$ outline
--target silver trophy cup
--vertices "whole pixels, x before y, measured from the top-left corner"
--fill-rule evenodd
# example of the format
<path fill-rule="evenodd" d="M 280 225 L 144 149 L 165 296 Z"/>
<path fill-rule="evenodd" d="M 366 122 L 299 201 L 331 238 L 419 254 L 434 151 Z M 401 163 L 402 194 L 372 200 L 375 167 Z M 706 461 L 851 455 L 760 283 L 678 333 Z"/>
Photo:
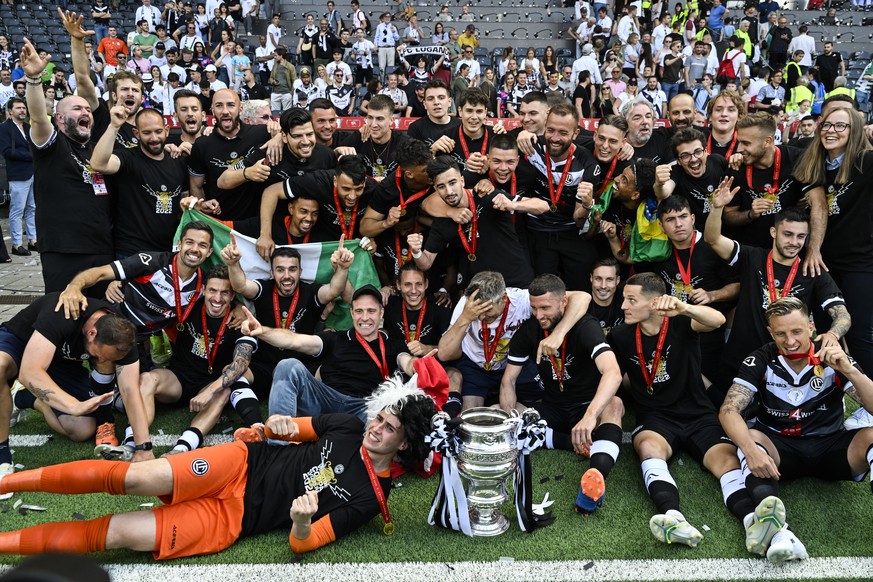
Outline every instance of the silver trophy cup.
<path fill-rule="evenodd" d="M 486 537 L 500 535 L 509 528 L 509 522 L 499 509 L 508 500 L 507 481 L 516 469 L 518 452 L 515 445 L 515 425 L 509 421 L 510 415 L 501 409 L 478 407 L 463 411 L 460 416 L 463 421 L 458 430 L 461 443 L 458 455 L 458 467 L 466 492 L 473 535 Z"/>

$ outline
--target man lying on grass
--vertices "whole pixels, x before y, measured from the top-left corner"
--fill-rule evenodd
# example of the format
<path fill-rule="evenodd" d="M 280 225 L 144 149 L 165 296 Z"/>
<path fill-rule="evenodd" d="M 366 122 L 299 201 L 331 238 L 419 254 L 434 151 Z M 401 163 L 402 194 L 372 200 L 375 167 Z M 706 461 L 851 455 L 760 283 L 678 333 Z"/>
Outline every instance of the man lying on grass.
<path fill-rule="evenodd" d="M 297 446 L 272 446 L 265 443 L 234 442 L 135 464 L 118 461 L 80 461 L 20 472 L 0 478 L 0 492 L 38 491 L 74 494 L 97 492 L 159 497 L 165 504 L 150 510 L 103 516 L 95 520 L 51 523 L 0 534 L 0 554 L 33 554 L 53 551 L 79 553 L 121 548 L 152 552 L 156 560 L 220 552 L 240 538 L 276 529 L 290 529 L 289 541 L 293 552 L 302 553 L 321 547 L 365 524 L 381 512 L 386 534 L 393 529 L 386 501 L 390 490 L 389 464 L 396 458 L 407 467 L 420 464 L 430 451 L 423 441 L 436 410 L 433 401 L 417 388 L 394 381 L 395 393 L 386 385 L 372 397 L 374 415 L 366 427 L 358 418 L 345 414 L 330 414 L 306 419 L 275 415 L 266 421 L 267 437 L 303 442 Z M 440 366 L 431 356 L 417 364 L 429 368 Z"/>

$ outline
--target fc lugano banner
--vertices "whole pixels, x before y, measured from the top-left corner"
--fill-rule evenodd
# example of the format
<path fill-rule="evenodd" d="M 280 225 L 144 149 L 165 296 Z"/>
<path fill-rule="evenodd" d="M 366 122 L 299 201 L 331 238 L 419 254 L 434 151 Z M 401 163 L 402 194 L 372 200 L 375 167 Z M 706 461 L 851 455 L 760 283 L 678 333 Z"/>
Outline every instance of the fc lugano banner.
<path fill-rule="evenodd" d="M 182 228 L 190 222 L 203 221 L 210 226 L 214 234 L 213 253 L 203 266 L 204 274 L 212 265 L 221 264 L 220 251 L 229 243 L 232 233 L 242 255 L 241 266 L 250 280 L 270 278 L 269 264 L 261 258 L 256 249 L 256 240 L 232 229 L 232 227 L 196 210 L 185 210 L 174 240 L 179 241 Z M 334 272 L 330 262 L 330 256 L 338 247 L 338 241 L 333 242 L 313 243 L 293 245 L 301 254 L 302 280 L 322 284 L 328 283 Z M 349 281 L 355 290 L 366 284 L 380 285 L 377 273 L 371 257 L 359 244 L 359 240 L 346 240 L 344 246 L 355 254 L 355 258 L 349 272 Z M 351 329 L 351 321 L 348 305 L 338 299 L 336 308 L 332 312 L 326 323 L 328 327 L 340 330 Z"/>

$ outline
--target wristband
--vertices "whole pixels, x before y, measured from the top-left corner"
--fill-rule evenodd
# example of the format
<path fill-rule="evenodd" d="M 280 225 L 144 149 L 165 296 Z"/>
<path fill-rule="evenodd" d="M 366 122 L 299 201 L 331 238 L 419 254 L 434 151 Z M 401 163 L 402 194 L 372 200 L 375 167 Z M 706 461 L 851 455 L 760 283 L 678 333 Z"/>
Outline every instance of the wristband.
<path fill-rule="evenodd" d="M 153 444 L 150 440 L 140 444 L 133 447 L 134 451 L 149 451 L 153 449 Z"/>
<path fill-rule="evenodd" d="M 243 174 L 242 174 L 245 181 L 248 181 L 248 177 L 247 179 L 245 172 L 247 168 L 245 166 L 243 169 Z"/>
<path fill-rule="evenodd" d="M 420 259 L 423 254 L 424 253 L 420 250 L 417 251 L 412 253 L 413 260 L 414 259 Z"/>

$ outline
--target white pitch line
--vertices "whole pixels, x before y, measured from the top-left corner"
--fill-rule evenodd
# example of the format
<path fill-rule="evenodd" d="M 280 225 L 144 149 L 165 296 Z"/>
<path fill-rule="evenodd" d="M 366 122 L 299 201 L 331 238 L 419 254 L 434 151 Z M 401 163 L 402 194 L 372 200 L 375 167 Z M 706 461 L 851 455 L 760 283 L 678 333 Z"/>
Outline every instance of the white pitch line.
<path fill-rule="evenodd" d="M 867 578 L 873 570 L 873 558 L 836 557 L 832 558 L 816 558 L 776 567 L 763 559 L 687 559 L 665 560 L 532 561 L 458 562 L 361 563 L 273 564 L 191 565 L 152 564 L 144 565 L 105 565 L 115 582 L 138 582 L 149 579 L 185 582 L 224 582 L 231 580 L 275 578 L 285 576 L 297 580 L 330 580 L 334 582 L 368 581 L 382 579 L 397 579 L 406 582 L 431 582 L 436 579 L 446 582 L 478 582 L 482 580 L 541 581 L 578 581 L 747 580 L 770 579 L 789 580 Z"/>

